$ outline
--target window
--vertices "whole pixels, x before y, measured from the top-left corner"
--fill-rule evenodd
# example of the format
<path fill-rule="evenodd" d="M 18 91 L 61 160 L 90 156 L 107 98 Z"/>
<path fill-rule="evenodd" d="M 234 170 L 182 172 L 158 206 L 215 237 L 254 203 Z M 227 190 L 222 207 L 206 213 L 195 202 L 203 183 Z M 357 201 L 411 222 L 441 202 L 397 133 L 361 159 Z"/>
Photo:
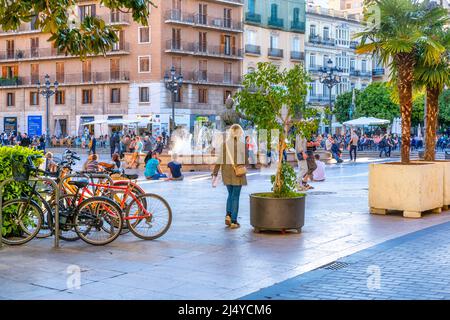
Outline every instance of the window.
<path fill-rule="evenodd" d="M 91 60 L 86 60 L 82 62 L 82 81 L 84 82 L 88 82 L 92 81 L 91 63 Z"/>
<path fill-rule="evenodd" d="M 330 32 L 329 27 L 324 27 L 323 30 L 323 36 L 324 40 L 329 40 L 330 38 Z"/>
<path fill-rule="evenodd" d="M 232 97 L 232 91 L 228 90 L 226 90 L 224 91 L 223 100 L 223 104 L 225 104 L 227 99 L 229 98 L 227 97 Z"/>
<path fill-rule="evenodd" d="M 298 25 L 299 24 L 300 10 L 299 8 L 294 8 L 293 13 L 293 21 L 294 25 Z"/>
<path fill-rule="evenodd" d="M 271 5 L 271 19 L 275 19 L 276 20 L 278 16 L 278 5 L 274 3 L 272 4 Z"/>
<path fill-rule="evenodd" d="M 231 28 L 232 26 L 232 20 L 231 18 L 232 14 L 232 10 L 228 8 L 224 8 L 224 27 L 227 28 Z"/>
<path fill-rule="evenodd" d="M 120 88 L 112 88 L 111 91 L 110 98 L 110 102 L 113 103 L 120 103 Z"/>
<path fill-rule="evenodd" d="M 205 32 L 199 32 L 199 52 L 207 52 L 207 33 Z"/>
<path fill-rule="evenodd" d="M 208 99 L 207 98 L 208 94 L 208 90 L 205 88 L 199 88 L 198 91 L 198 103 L 207 103 Z"/>
<path fill-rule="evenodd" d="M 314 80 L 312 83 L 311 81 L 310 92 L 310 96 L 315 96 L 316 94 L 316 83 Z"/>
<path fill-rule="evenodd" d="M 351 3 L 347 3 L 346 5 L 346 9 L 351 9 Z"/>
<path fill-rule="evenodd" d="M 9 79 L 11 79 L 18 76 L 18 66 L 2 66 L 2 78 Z"/>
<path fill-rule="evenodd" d="M 230 55 L 234 54 L 235 50 L 236 41 L 236 37 L 227 35 L 222 35 L 221 38 L 221 53 L 225 54 L 226 55 Z"/>
<path fill-rule="evenodd" d="M 90 5 L 85 5 L 79 6 L 80 14 L 80 20 L 82 23 L 84 19 L 89 16 L 91 17 L 95 17 L 96 15 L 96 5 L 94 4 Z"/>
<path fill-rule="evenodd" d="M 299 37 L 295 37 L 293 38 L 292 47 L 292 51 L 296 52 L 300 52 L 300 41 Z"/>
<path fill-rule="evenodd" d="M 230 63 L 224 63 L 224 82 L 227 83 L 231 83 L 232 81 L 232 64 Z"/>
<path fill-rule="evenodd" d="M 7 59 L 13 59 L 14 57 L 15 49 L 14 40 L 7 40 L 6 43 Z"/>
<path fill-rule="evenodd" d="M 8 92 L 7 95 L 7 103 L 6 101 L 7 106 L 14 106 L 15 104 L 15 94 L 11 92 Z"/>
<path fill-rule="evenodd" d="M 64 66 L 64 62 L 57 62 L 56 65 L 56 79 L 58 82 L 59 83 L 64 83 L 65 77 Z"/>
<path fill-rule="evenodd" d="M 207 68 L 208 61 L 206 60 L 199 60 L 199 71 L 198 80 L 203 81 L 207 81 L 208 67 Z"/>
<path fill-rule="evenodd" d="M 31 82 L 32 84 L 36 84 L 39 80 L 39 64 L 32 64 L 30 65 L 31 69 L 30 74 L 31 78 Z"/>
<path fill-rule="evenodd" d="M 181 29 L 177 29 L 173 28 L 172 31 L 172 38 L 171 49 L 181 50 Z"/>
<path fill-rule="evenodd" d="M 198 23 L 201 24 L 206 25 L 207 23 L 207 5 L 205 4 L 199 4 L 199 10 L 198 19 Z"/>
<path fill-rule="evenodd" d="M 37 37 L 35 37 L 30 39 L 31 57 L 39 57 L 39 38 Z"/>
<path fill-rule="evenodd" d="M 112 51 L 118 51 L 127 50 L 127 48 L 125 46 L 125 37 L 124 30 L 119 30 L 121 31 L 115 31 L 118 38 L 118 41 L 114 43 L 112 47 Z"/>
<path fill-rule="evenodd" d="M 247 72 L 248 73 L 250 73 L 255 72 L 255 68 L 253 67 L 248 67 Z"/>
<path fill-rule="evenodd" d="M 140 27 L 139 30 L 139 43 L 150 43 L 150 28 L 148 27 Z"/>
<path fill-rule="evenodd" d="M 116 58 L 112 59 L 110 59 L 110 76 L 111 80 L 120 80 L 120 59 Z"/>
<path fill-rule="evenodd" d="M 278 47 L 279 39 L 278 35 L 273 34 L 271 35 L 270 36 L 270 48 L 277 49 Z"/>
<path fill-rule="evenodd" d="M 149 87 L 139 87 L 139 102 L 144 103 L 149 102 Z"/>
<path fill-rule="evenodd" d="M 255 13 L 255 1 L 257 0 L 249 0 L 248 3 L 248 9 L 250 13 Z"/>
<path fill-rule="evenodd" d="M 367 71 L 366 60 L 362 60 L 361 65 L 361 70 L 362 72 L 366 72 Z"/>
<path fill-rule="evenodd" d="M 311 53 L 309 61 L 309 66 L 311 67 L 315 67 L 316 65 L 316 57 L 313 53 L 312 55 Z"/>
<path fill-rule="evenodd" d="M 92 104 L 92 89 L 83 89 L 82 92 L 82 104 Z"/>
<path fill-rule="evenodd" d="M 178 88 L 174 93 L 174 101 L 177 102 L 182 102 L 182 88 Z"/>
<path fill-rule="evenodd" d="M 181 74 L 182 69 L 181 58 L 179 57 L 172 57 L 172 66 L 176 67 L 175 68 L 175 70 L 177 74 Z"/>
<path fill-rule="evenodd" d="M 120 22 L 120 11 L 118 10 L 111 10 L 110 15 L 110 19 L 111 23 L 116 23 Z"/>
<path fill-rule="evenodd" d="M 58 105 L 64 105 L 65 103 L 65 91 L 63 90 L 57 90 L 55 96 L 55 104 Z"/>
<path fill-rule="evenodd" d="M 138 58 L 139 60 L 139 72 L 141 73 L 150 72 L 150 56 L 142 56 Z"/>
<path fill-rule="evenodd" d="M 181 4 L 182 4 L 181 0 L 172 0 L 172 8 L 175 10 L 181 10 Z"/>
<path fill-rule="evenodd" d="M 356 66 L 355 61 L 355 59 L 353 58 L 351 59 L 350 60 L 350 71 L 354 71 Z"/>
<path fill-rule="evenodd" d="M 37 92 L 30 92 L 30 105 L 39 105 L 39 93 Z"/>
<path fill-rule="evenodd" d="M 256 32 L 253 30 L 248 30 L 246 31 L 247 35 L 247 44 L 254 45 L 258 44 L 256 42 Z"/>
<path fill-rule="evenodd" d="M 316 35 L 316 26 L 314 25 L 310 25 L 310 35 L 311 37 L 315 37 Z"/>

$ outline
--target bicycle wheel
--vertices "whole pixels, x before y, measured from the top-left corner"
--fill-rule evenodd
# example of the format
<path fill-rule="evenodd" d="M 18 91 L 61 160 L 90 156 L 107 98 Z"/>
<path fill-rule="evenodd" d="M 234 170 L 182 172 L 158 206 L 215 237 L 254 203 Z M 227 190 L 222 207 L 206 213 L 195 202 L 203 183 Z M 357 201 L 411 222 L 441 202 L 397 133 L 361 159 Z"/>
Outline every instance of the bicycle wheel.
<path fill-rule="evenodd" d="M 105 197 L 92 197 L 81 202 L 76 209 L 76 212 L 74 218 L 75 230 L 80 238 L 87 243 L 94 245 L 105 245 L 115 240 L 119 236 L 123 226 L 123 220 L 122 211 L 116 203 L 110 199 Z"/>
<path fill-rule="evenodd" d="M 36 190 L 33 195 L 33 199 L 40 207 L 43 213 L 42 218 L 42 224 L 40 229 L 36 237 L 39 238 L 47 238 L 53 235 L 52 207 L 49 202 L 53 199 L 53 190 L 46 188 L 48 189 Z"/>
<path fill-rule="evenodd" d="M 8 235 L 4 235 L 2 239 L 5 244 L 12 245 L 19 245 L 24 244 L 33 239 L 39 232 L 42 222 L 43 213 L 39 205 L 34 202 L 24 198 L 11 200 L 4 203 L 2 208 L 4 217 L 3 225 L 8 233 Z"/>
<path fill-rule="evenodd" d="M 71 194 L 67 194 L 60 197 L 59 202 L 59 219 L 60 223 L 59 227 L 60 231 L 59 234 L 59 238 L 65 241 L 76 241 L 80 239 L 78 234 L 74 228 L 75 224 L 74 223 L 74 214 L 76 210 L 77 206 L 79 202 L 79 197 Z"/>
<path fill-rule="evenodd" d="M 116 202 L 120 206 L 122 210 L 125 210 L 130 204 L 133 201 L 133 197 L 128 193 L 123 190 L 110 190 L 109 197 Z M 112 186 L 118 186 L 125 187 L 130 186 L 130 192 L 133 193 L 134 197 L 137 197 L 146 193 L 138 185 L 134 183 L 130 183 L 127 181 L 115 181 Z M 121 234 L 125 234 L 129 232 L 127 224 L 124 224 Z M 146 209 L 145 199 L 143 199 L 142 203 Z"/>
<path fill-rule="evenodd" d="M 165 199 L 155 194 L 148 193 L 141 195 L 132 201 L 126 209 L 124 216 L 128 227 L 133 234 L 138 237 L 145 240 L 153 240 L 158 238 L 165 234 L 170 227 L 172 220 L 172 212 L 169 205 Z M 144 202 L 146 206 L 143 205 Z"/>

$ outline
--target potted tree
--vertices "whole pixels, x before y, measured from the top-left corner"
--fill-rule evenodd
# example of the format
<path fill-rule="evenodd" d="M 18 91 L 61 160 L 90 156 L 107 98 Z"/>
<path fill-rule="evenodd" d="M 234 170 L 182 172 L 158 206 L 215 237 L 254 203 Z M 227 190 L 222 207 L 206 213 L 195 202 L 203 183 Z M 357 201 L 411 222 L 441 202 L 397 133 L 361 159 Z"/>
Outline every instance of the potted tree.
<path fill-rule="evenodd" d="M 436 161 L 435 157 L 436 141 L 436 135 L 438 126 L 439 104 L 439 97 L 444 90 L 444 87 L 450 85 L 450 70 L 449 65 L 450 61 L 448 56 L 450 45 L 450 31 L 444 27 L 448 20 L 448 16 L 442 16 L 437 22 L 433 20 L 433 24 L 428 28 L 428 32 L 432 35 L 434 40 L 445 48 L 438 61 L 427 59 L 426 51 L 421 50 L 415 72 L 415 81 L 420 90 L 426 90 L 426 125 L 425 129 L 426 135 L 424 161 L 436 163 L 443 167 L 443 185 L 444 197 L 443 201 L 445 209 L 448 209 L 450 202 L 450 161 Z"/>
<path fill-rule="evenodd" d="M 437 63 L 445 49 L 442 45 L 435 41 L 433 35 L 428 32 L 428 27 L 441 20 L 447 13 L 438 7 L 430 8 L 427 2 L 420 3 L 410 0 L 369 0 L 368 4 L 374 6 L 371 10 L 366 11 L 365 18 L 369 23 L 364 31 L 355 36 L 361 38 L 361 43 L 357 50 L 357 54 L 372 53 L 380 57 L 384 64 L 389 64 L 394 73 L 391 73 L 391 81 L 396 83 L 399 98 L 402 123 L 401 163 L 395 163 L 369 165 L 369 204 L 371 213 L 386 214 L 387 210 L 402 210 L 405 217 L 421 217 L 422 212 L 430 210 L 440 212 L 443 202 L 443 171 L 441 166 L 431 163 L 419 163 L 410 161 L 410 148 L 412 101 L 412 92 L 414 80 L 414 74 L 421 52 L 426 56 L 427 61 Z"/>
<path fill-rule="evenodd" d="M 266 141 L 276 141 L 278 157 L 276 172 L 272 177 L 273 188 L 271 192 L 250 194 L 250 219 L 255 231 L 264 230 L 280 230 L 295 229 L 300 231 L 304 224 L 305 204 L 305 194 L 296 192 L 296 177 L 294 169 L 287 163 L 282 161 L 284 151 L 287 147 L 287 140 L 289 132 L 294 127 L 297 134 L 307 138 L 316 131 L 319 123 L 317 110 L 306 105 L 305 99 L 310 78 L 302 66 L 297 65 L 291 69 L 281 71 L 272 63 L 258 63 L 257 68 L 254 72 L 248 73 L 244 78 L 242 90 L 236 94 L 238 104 L 237 109 L 256 125 L 261 136 L 268 132 Z"/>

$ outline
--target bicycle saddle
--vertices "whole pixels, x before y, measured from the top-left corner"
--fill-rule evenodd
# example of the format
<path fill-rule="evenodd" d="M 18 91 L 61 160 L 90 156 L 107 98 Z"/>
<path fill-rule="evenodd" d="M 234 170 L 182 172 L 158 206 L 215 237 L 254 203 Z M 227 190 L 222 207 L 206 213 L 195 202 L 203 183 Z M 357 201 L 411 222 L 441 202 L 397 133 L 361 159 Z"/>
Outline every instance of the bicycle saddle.
<path fill-rule="evenodd" d="M 125 174 L 124 172 L 123 177 L 125 177 L 127 179 L 134 180 L 138 179 L 139 175 L 137 174 Z"/>
<path fill-rule="evenodd" d="M 72 180 L 68 182 L 69 185 L 73 185 L 77 187 L 77 188 L 81 188 L 86 187 L 89 183 L 89 181 L 87 180 Z"/>

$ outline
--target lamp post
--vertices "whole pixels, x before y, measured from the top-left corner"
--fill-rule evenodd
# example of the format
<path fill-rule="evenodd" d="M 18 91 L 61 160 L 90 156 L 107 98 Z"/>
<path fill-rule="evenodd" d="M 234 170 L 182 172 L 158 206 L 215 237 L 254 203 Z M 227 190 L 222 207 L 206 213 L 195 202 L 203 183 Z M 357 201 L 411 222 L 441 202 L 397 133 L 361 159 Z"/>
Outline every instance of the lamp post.
<path fill-rule="evenodd" d="M 326 130 L 327 133 L 331 133 L 332 127 L 332 117 L 333 119 L 332 110 L 332 88 L 337 84 L 341 83 L 341 76 L 342 68 L 334 67 L 331 59 L 329 59 L 326 64 L 327 65 L 322 67 L 318 70 L 321 74 L 319 79 L 320 83 L 325 84 L 329 89 L 329 105 L 330 109 L 329 122 L 329 130 L 330 131 Z"/>
<path fill-rule="evenodd" d="M 170 133 L 172 133 L 175 127 L 175 97 L 176 93 L 178 93 L 183 83 L 183 77 L 181 74 L 177 75 L 176 70 L 174 66 L 172 66 L 170 70 L 170 74 L 165 73 L 164 80 L 167 91 L 168 89 L 171 93 L 172 99 L 172 120 L 171 122 Z"/>
<path fill-rule="evenodd" d="M 50 78 L 48 74 L 45 74 L 45 80 L 44 87 L 41 91 L 41 85 L 40 81 L 37 82 L 38 90 L 39 93 L 46 98 L 46 147 L 50 147 L 50 135 L 49 116 L 49 98 L 57 92 L 58 85 L 59 85 L 57 81 L 56 80 L 53 84 L 54 86 L 54 90 L 51 89 L 51 85 Z"/>

